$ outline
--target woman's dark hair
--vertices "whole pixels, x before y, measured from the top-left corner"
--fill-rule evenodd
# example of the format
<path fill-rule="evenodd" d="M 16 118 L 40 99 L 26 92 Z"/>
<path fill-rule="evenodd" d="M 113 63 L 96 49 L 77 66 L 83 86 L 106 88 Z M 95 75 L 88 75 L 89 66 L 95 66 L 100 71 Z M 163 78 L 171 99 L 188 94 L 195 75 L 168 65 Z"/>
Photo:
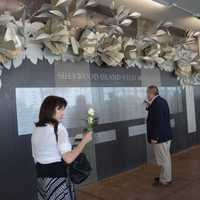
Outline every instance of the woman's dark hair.
<path fill-rule="evenodd" d="M 57 120 L 53 119 L 54 113 L 55 115 L 56 108 L 57 106 L 59 110 L 60 109 L 67 106 L 67 102 L 64 98 L 56 96 L 49 96 L 45 98 L 40 108 L 39 117 L 39 121 L 35 123 L 36 127 L 41 127 L 45 126 L 49 123 L 53 124 L 54 126 L 55 132 L 57 132 L 58 123 L 60 123 Z"/>

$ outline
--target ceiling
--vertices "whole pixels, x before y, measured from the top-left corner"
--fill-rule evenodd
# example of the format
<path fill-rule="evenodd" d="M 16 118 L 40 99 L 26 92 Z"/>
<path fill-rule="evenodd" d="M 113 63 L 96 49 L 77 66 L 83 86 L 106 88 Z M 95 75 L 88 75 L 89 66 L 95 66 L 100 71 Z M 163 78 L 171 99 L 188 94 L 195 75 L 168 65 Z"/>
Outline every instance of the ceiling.
<path fill-rule="evenodd" d="M 171 21 L 173 22 L 175 27 L 178 27 L 184 29 L 196 29 L 200 30 L 200 20 L 193 17 L 189 14 L 185 12 L 174 7 L 170 7 L 154 2 L 156 1 L 150 0 L 116 0 L 118 6 L 119 5 L 123 4 L 130 8 L 134 11 L 141 12 L 144 17 L 155 21 L 159 21 L 164 20 Z M 191 12 L 196 13 L 200 13 L 200 0 L 177 0 L 176 3 L 179 6 L 191 11 Z M 112 0 L 97 0 L 99 4 L 102 4 L 110 7 L 111 5 Z M 28 3 L 32 2 L 34 1 L 26 0 L 9 0 L 10 4 L 11 3 L 22 1 Z M 34 3 L 39 5 L 40 3 L 46 1 L 50 1 L 48 0 L 35 0 Z M 4 4 L 9 1 L 4 0 L 0 0 L 0 6 L 3 2 Z M 167 1 L 172 1 L 170 0 L 164 0 Z M 34 7 L 33 4 L 32 7 Z"/>
<path fill-rule="evenodd" d="M 117 4 L 119 5 L 123 4 L 131 8 L 135 11 L 141 12 L 144 17 L 155 21 L 166 20 L 174 22 L 174 26 L 185 29 L 200 29 L 200 20 L 193 17 L 187 13 L 183 11 L 178 9 L 179 8 L 165 6 L 161 4 L 155 2 L 151 0 L 117 0 Z M 179 0 L 175 2 L 177 5 L 189 10 L 194 13 L 200 13 L 200 1 L 198 0 Z M 111 0 L 100 0 L 101 4 L 111 5 Z"/>

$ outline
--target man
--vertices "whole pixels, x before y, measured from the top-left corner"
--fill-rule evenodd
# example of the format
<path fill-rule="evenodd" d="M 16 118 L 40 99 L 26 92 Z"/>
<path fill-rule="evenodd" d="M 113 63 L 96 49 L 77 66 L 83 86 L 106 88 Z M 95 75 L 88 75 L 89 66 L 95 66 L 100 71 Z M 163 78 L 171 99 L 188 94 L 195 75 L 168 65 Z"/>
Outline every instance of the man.
<path fill-rule="evenodd" d="M 157 165 L 161 166 L 161 169 L 160 176 L 155 178 L 154 183 L 153 185 L 156 186 L 161 185 L 166 186 L 170 184 L 172 180 L 171 158 L 170 152 L 170 148 L 172 137 L 172 133 L 170 125 L 170 115 L 169 108 L 168 104 L 166 100 L 159 96 L 159 91 L 157 87 L 153 85 L 152 85 L 148 87 L 147 91 L 148 103 L 149 101 L 147 108 L 148 112 L 147 123 L 147 128 L 148 142 L 152 145 L 155 158 Z"/>

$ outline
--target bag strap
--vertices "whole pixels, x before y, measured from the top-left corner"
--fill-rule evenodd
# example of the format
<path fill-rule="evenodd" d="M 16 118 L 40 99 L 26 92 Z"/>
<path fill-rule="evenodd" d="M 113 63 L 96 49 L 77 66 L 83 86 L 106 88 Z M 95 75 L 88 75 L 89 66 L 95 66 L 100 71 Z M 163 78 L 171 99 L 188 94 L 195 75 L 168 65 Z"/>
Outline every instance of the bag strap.
<path fill-rule="evenodd" d="M 58 127 L 59 123 L 56 123 L 54 126 L 54 133 L 56 137 L 56 141 L 58 142 Z"/>
<path fill-rule="evenodd" d="M 70 175 L 69 170 L 69 166 L 66 167 L 67 173 L 67 180 L 69 185 L 69 189 L 70 195 L 71 200 L 76 200 L 76 196 L 74 191 L 74 195 L 73 196 L 72 186 L 73 188 L 73 183 L 71 181 L 70 177 L 69 173 Z M 54 131 L 56 138 L 57 143 L 58 141 L 58 127 L 59 123 L 56 123 L 54 126 Z"/>
<path fill-rule="evenodd" d="M 67 179 L 69 186 L 69 191 L 71 200 L 76 200 L 76 196 L 74 188 L 73 189 L 73 190 L 72 192 L 72 187 L 75 187 L 74 186 L 70 178 L 69 173 L 69 166 L 67 169 L 68 176 Z"/>

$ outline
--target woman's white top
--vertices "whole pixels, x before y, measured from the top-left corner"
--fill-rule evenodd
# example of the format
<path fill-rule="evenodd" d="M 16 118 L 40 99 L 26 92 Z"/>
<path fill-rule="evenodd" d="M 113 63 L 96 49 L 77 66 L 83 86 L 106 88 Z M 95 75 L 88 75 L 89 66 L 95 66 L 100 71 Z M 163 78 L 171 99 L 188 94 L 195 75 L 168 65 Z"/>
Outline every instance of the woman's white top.
<path fill-rule="evenodd" d="M 34 128 L 31 140 L 32 146 L 32 153 L 35 163 L 46 164 L 57 162 L 60 162 L 62 159 L 62 155 L 67 152 L 71 151 L 72 147 L 71 143 L 70 142 L 68 133 L 65 127 L 61 124 L 58 125 L 58 132 L 57 130 L 58 138 L 58 142 L 56 141 L 56 137 L 54 132 L 54 128 L 52 125 L 48 124 L 47 126 L 41 127 L 36 127 Z"/>

